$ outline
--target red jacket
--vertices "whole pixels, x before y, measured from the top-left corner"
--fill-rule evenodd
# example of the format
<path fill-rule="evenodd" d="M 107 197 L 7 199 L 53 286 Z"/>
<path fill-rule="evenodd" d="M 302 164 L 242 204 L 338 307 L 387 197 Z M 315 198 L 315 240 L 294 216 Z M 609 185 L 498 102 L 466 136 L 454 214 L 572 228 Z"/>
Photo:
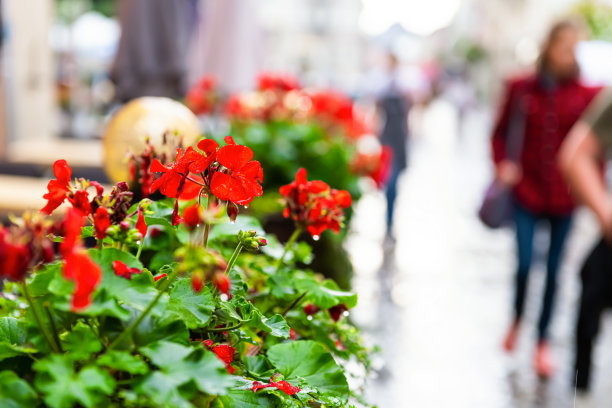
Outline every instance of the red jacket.
<path fill-rule="evenodd" d="M 520 109 L 525 119 L 524 138 L 520 163 L 524 177 L 514 188 L 514 195 L 518 202 L 532 212 L 547 215 L 566 215 L 572 212 L 574 205 L 567 186 L 557 166 L 557 154 L 566 135 L 601 88 L 588 87 L 575 80 L 568 80 L 547 87 L 539 77 L 531 76 L 509 81 L 505 99 L 494 131 L 492 142 L 494 160 L 496 164 L 506 157 L 506 138 L 511 117 L 517 117 L 513 110 Z"/>

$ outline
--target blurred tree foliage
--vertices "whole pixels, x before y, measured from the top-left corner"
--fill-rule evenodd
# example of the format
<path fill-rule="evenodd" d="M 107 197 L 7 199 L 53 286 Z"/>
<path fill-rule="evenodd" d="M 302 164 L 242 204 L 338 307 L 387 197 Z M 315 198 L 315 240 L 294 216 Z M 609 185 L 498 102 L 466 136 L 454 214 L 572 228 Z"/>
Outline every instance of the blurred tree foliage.
<path fill-rule="evenodd" d="M 612 41 L 612 6 L 598 0 L 585 0 L 573 6 L 572 13 L 584 18 L 589 28 L 594 39 Z"/>
<path fill-rule="evenodd" d="M 116 12 L 116 0 L 56 0 L 56 14 L 58 19 L 67 23 L 71 23 L 72 22 L 81 15 L 89 11 L 96 11 L 107 17 L 115 16 Z"/>

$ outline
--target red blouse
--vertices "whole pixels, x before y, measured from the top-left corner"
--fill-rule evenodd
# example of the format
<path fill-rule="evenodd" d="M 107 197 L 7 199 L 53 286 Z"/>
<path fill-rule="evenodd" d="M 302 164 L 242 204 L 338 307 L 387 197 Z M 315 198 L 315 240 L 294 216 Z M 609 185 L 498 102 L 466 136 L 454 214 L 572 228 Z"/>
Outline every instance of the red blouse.
<path fill-rule="evenodd" d="M 569 131 L 601 88 L 588 87 L 575 80 L 567 80 L 547 87 L 536 75 L 509 81 L 506 96 L 494 130 L 492 142 L 494 160 L 496 164 L 506 157 L 506 139 L 511 118 L 517 115 L 511 111 L 519 108 L 525 117 L 524 141 L 520 160 L 523 176 L 521 180 L 514 188 L 514 196 L 521 205 L 536 213 L 550 215 L 566 215 L 572 212 L 574 205 L 567 186 L 557 166 L 557 154 L 562 143 Z"/>

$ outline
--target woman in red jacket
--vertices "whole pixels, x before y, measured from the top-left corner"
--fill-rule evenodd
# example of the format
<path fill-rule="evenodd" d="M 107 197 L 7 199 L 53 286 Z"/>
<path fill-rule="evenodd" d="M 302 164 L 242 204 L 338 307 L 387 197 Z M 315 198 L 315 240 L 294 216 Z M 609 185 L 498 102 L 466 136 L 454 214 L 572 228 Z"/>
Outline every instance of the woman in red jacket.
<path fill-rule="evenodd" d="M 548 253 L 546 281 L 538 327 L 538 344 L 535 356 L 535 367 L 538 374 L 544 377 L 551 376 L 553 369 L 547 339 L 547 331 L 552 313 L 557 282 L 557 274 L 564 243 L 569 230 L 574 205 L 566 185 L 557 167 L 557 154 L 563 140 L 598 90 L 584 86 L 578 81 L 579 69 L 575 55 L 575 48 L 580 38 L 579 26 L 573 21 L 563 21 L 553 26 L 545 43 L 534 75 L 509 81 L 507 95 L 494 131 L 492 144 L 497 179 L 513 187 L 514 208 L 518 253 L 518 265 L 516 279 L 514 306 L 514 319 L 504 342 L 504 348 L 509 352 L 514 350 L 524 307 L 528 276 L 532 260 L 534 230 L 538 221 L 547 221 L 550 226 L 550 245 Z M 507 158 L 506 147 L 513 145 L 507 141 L 507 137 L 523 137 L 522 148 L 518 164 Z M 520 134 L 510 131 L 511 122 L 518 117 L 522 118 Z"/>

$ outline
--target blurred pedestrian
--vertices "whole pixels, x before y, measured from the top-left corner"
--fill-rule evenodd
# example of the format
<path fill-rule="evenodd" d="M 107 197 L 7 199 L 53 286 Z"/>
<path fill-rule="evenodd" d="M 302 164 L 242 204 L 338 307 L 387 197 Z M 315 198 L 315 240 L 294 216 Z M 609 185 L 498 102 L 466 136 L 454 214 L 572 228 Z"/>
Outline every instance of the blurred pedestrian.
<path fill-rule="evenodd" d="M 407 164 L 408 122 L 408 115 L 410 107 L 410 102 L 406 92 L 402 91 L 399 82 L 399 61 L 394 54 L 388 53 L 388 74 L 387 83 L 377 103 L 378 108 L 384 124 L 380 136 L 381 143 L 392 150 L 392 170 L 386 188 L 387 210 L 387 239 L 393 239 L 392 232 L 395 204 L 397 193 L 397 183 L 400 173 L 406 168 Z"/>
<path fill-rule="evenodd" d="M 516 273 L 513 320 L 503 344 L 506 351 L 511 352 L 515 349 L 521 320 L 523 316 L 528 279 L 532 261 L 534 231 L 539 221 L 546 221 L 550 227 L 550 242 L 548 252 L 546 280 L 538 326 L 538 340 L 534 363 L 536 371 L 541 377 L 549 377 L 554 371 L 548 344 L 548 328 L 553 312 L 559 265 L 564 244 L 570 227 L 574 205 L 568 189 L 557 167 L 556 158 L 561 143 L 596 93 L 596 89 L 587 87 L 578 80 L 579 68 L 575 55 L 575 48 L 580 38 L 580 25 L 570 19 L 554 24 L 546 39 L 534 74 L 509 81 L 506 98 L 494 131 L 492 146 L 498 181 L 512 187 L 513 213 L 517 241 L 518 265 Z M 513 144 L 520 146 L 514 160 L 506 149 Z M 510 130 L 517 124 L 512 121 L 521 121 L 519 132 Z"/>
<path fill-rule="evenodd" d="M 601 227 L 603 237 L 588 256 L 581 270 L 582 287 L 576 332 L 576 354 L 574 378 L 577 389 L 585 391 L 589 389 L 593 344 L 599 330 L 601 316 L 604 309 L 612 306 L 612 198 L 602 170 L 603 157 L 612 153 L 612 89 L 608 89 L 600 95 L 573 129 L 561 150 L 560 163 L 574 194 L 595 213 Z"/>

